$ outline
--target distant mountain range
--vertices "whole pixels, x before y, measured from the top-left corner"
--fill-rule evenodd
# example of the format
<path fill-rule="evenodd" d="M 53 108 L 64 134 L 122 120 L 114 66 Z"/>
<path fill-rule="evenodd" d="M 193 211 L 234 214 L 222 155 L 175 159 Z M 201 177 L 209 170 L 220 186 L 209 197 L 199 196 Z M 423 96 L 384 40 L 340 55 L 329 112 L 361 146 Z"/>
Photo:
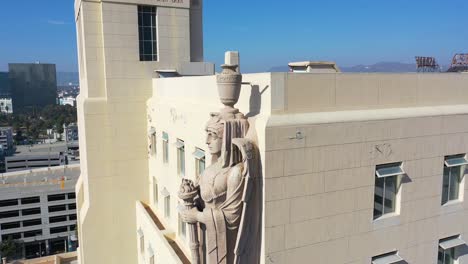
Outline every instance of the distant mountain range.
<path fill-rule="evenodd" d="M 60 86 L 68 86 L 70 83 L 74 85 L 79 85 L 79 74 L 76 72 L 58 72 L 56 73 L 57 79 L 57 85 Z"/>
<path fill-rule="evenodd" d="M 407 63 L 393 62 L 380 62 L 375 64 L 369 65 L 359 65 L 348 67 L 339 67 L 342 72 L 356 72 L 371 73 L 384 72 L 397 73 L 412 72 L 416 72 L 416 64 Z M 290 67 L 286 66 L 282 66 L 274 67 L 269 70 L 272 72 L 288 72 Z M 442 70 L 445 70 L 449 68 L 448 66 L 442 66 Z"/>

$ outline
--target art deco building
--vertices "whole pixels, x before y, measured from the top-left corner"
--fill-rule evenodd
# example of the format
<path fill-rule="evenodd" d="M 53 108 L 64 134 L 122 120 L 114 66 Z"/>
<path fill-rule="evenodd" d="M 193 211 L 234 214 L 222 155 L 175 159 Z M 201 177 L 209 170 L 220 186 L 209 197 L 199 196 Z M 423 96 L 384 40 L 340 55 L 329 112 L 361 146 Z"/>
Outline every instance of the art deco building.
<path fill-rule="evenodd" d="M 80 258 L 82 263 L 135 263 L 137 258 L 135 227 L 136 223 L 135 210 L 135 200 L 147 201 L 149 196 L 148 167 L 146 133 L 146 101 L 151 97 L 153 78 L 159 74 L 154 71 L 159 69 L 163 74 L 176 72 L 182 75 L 202 75 L 213 74 L 214 68 L 213 64 L 203 62 L 202 22 L 201 1 L 190 3 L 186 0 L 176 1 L 142 0 L 75 0 L 75 11 L 77 30 L 80 82 L 80 94 L 77 99 L 81 167 L 82 171 L 77 187 L 79 210 L 79 223 L 80 240 L 84 243 L 80 248 Z"/>
<path fill-rule="evenodd" d="M 78 100 L 82 175 L 77 185 L 80 246 L 80 263 L 304 263 L 348 264 L 433 263 L 468 263 L 467 248 L 464 241 L 468 235 L 468 203 L 464 191 L 468 189 L 464 176 L 468 150 L 468 75 L 460 73 L 376 74 L 314 73 L 268 73 L 239 75 L 236 71 L 238 60 L 231 52 L 221 74 L 211 75 L 206 64 L 194 59 L 193 36 L 201 42 L 201 31 L 195 30 L 193 21 L 201 22 L 201 2 L 134 0 L 130 3 L 76 0 L 82 93 Z M 144 23 L 146 14 L 157 21 L 155 29 L 157 57 L 158 62 L 150 62 L 139 24 Z M 185 72 L 186 63 L 204 77 Z M 168 30 L 174 34 L 183 34 L 181 38 L 168 38 Z"/>

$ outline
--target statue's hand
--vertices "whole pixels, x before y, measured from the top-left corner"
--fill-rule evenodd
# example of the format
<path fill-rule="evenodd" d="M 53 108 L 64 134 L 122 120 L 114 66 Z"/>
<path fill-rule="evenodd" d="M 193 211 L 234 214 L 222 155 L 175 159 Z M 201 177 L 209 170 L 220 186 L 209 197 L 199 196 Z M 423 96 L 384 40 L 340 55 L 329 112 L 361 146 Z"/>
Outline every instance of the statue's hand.
<path fill-rule="evenodd" d="M 181 212 L 180 213 L 182 221 L 186 223 L 193 224 L 199 222 L 200 218 L 199 215 L 202 213 L 198 211 L 197 208 L 191 208 L 193 209 L 188 209 Z"/>

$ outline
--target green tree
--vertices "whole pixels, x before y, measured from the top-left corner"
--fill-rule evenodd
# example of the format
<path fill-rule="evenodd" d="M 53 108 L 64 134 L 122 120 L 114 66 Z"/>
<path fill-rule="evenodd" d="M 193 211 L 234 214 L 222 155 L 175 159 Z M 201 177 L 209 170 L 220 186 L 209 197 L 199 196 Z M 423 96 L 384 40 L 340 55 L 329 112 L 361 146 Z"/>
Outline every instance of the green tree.
<path fill-rule="evenodd" d="M 1 252 L 2 257 L 6 257 L 7 259 L 15 257 L 16 255 L 17 250 L 19 246 L 17 242 L 12 239 L 12 237 L 8 237 L 8 239 L 7 240 L 3 240 L 0 244 L 0 254 Z"/>

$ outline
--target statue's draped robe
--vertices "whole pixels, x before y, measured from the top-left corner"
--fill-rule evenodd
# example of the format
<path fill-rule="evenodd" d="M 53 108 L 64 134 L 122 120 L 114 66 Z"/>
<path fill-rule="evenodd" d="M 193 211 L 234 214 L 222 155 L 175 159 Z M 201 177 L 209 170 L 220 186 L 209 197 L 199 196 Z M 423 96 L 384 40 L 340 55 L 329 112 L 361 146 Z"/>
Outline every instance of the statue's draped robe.
<path fill-rule="evenodd" d="M 250 140 L 244 138 L 246 131 L 244 122 L 235 120 L 226 122 L 224 135 L 231 139 L 228 146 L 224 150 L 224 160 L 229 161 L 228 165 L 231 169 L 235 166 L 239 166 L 242 174 L 241 181 L 232 193 L 226 198 L 224 202 L 215 208 L 205 208 L 203 211 L 205 221 L 206 235 L 205 248 L 206 246 L 206 257 L 204 258 L 207 264 L 255 263 L 259 263 L 260 257 L 261 231 L 261 217 L 262 211 L 261 204 L 261 170 L 258 149 Z M 228 174 L 232 170 L 228 170 Z"/>

